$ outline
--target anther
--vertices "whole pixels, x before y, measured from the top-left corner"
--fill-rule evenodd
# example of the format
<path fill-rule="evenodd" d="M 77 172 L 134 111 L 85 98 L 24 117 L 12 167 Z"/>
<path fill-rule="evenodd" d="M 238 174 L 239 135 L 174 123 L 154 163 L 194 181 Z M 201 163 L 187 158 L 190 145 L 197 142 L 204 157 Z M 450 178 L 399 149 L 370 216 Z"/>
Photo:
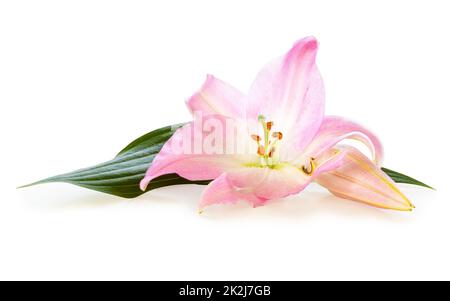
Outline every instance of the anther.
<path fill-rule="evenodd" d="M 280 132 L 274 132 L 273 134 L 272 132 L 272 137 L 277 138 L 275 139 L 281 140 L 283 136 L 284 135 Z"/>
<path fill-rule="evenodd" d="M 262 141 L 261 140 L 261 137 L 258 135 L 252 134 L 251 137 L 252 139 L 258 142 Z"/>
<path fill-rule="evenodd" d="M 308 167 L 304 166 L 302 168 L 303 172 L 308 175 L 310 175 L 314 172 L 315 166 L 314 162 L 312 161 L 314 160 L 310 160 L 309 162 L 309 166 Z"/>
<path fill-rule="evenodd" d="M 257 154 L 261 156 L 264 156 L 265 154 L 265 147 L 261 145 L 259 146 L 258 147 Z"/>

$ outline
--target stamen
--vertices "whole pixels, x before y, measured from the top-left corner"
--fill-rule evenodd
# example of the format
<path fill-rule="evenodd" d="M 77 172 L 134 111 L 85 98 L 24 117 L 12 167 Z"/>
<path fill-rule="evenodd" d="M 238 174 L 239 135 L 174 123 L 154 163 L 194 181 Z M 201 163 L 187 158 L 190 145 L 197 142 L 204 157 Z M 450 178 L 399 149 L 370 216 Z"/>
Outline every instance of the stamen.
<path fill-rule="evenodd" d="M 251 134 L 251 138 L 257 142 L 260 142 L 261 141 L 261 137 L 258 135 L 253 134 L 252 136 Z"/>
<path fill-rule="evenodd" d="M 265 147 L 261 145 L 259 146 L 258 147 L 257 154 L 261 156 L 264 156 L 265 154 Z"/>
<path fill-rule="evenodd" d="M 271 133 L 271 130 L 274 124 L 273 121 L 266 122 L 266 119 L 264 115 L 258 115 L 258 121 L 261 125 L 263 129 L 263 137 L 253 133 L 250 137 L 258 143 L 257 153 L 260 157 L 262 167 L 263 166 L 271 167 L 276 164 L 275 160 L 276 148 L 279 141 L 283 136 L 281 132 L 277 132 Z"/>
<path fill-rule="evenodd" d="M 272 135 L 272 137 L 277 139 L 280 140 L 282 139 L 283 135 L 281 132 L 273 132 Z"/>
<path fill-rule="evenodd" d="M 305 167 L 307 166 L 302 166 L 302 170 L 305 174 L 310 175 L 314 172 L 315 168 L 315 166 L 313 158 L 311 158 L 309 162 L 309 166 Z"/>

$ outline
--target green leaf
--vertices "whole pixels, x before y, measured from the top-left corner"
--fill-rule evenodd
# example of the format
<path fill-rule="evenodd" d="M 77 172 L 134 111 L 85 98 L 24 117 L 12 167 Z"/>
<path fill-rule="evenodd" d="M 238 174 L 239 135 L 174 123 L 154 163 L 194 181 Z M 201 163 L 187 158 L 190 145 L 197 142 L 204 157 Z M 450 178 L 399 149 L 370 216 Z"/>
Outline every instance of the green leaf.
<path fill-rule="evenodd" d="M 416 185 L 432 189 L 434 190 L 434 188 L 424 183 L 413 178 L 398 172 L 383 167 L 381 168 L 394 182 L 399 183 L 404 183 L 409 184 Z"/>
<path fill-rule="evenodd" d="M 126 198 L 133 198 L 145 193 L 139 189 L 139 182 L 144 176 L 147 169 L 164 144 L 182 124 L 178 124 L 157 129 L 138 138 L 121 150 L 114 159 L 94 166 L 47 178 L 21 187 L 26 187 L 38 184 L 57 182 L 69 183 L 93 190 Z M 205 185 L 209 183 L 209 180 L 203 181 L 190 181 L 175 174 L 167 174 L 152 180 L 148 186 L 146 191 L 161 187 L 182 184 L 198 184 Z M 431 188 L 431 187 L 419 181 L 405 175 L 386 168 L 382 168 L 395 182 L 402 183 L 406 183 Z"/>
<path fill-rule="evenodd" d="M 63 182 L 76 185 L 93 190 L 126 198 L 133 198 L 145 193 L 139 189 L 139 182 L 144 176 L 147 169 L 164 144 L 183 123 L 158 129 L 142 136 L 132 142 L 122 150 L 118 154 L 114 159 L 94 166 L 55 176 L 38 181 L 21 187 L 26 187 L 38 184 L 57 182 Z M 161 187 L 182 184 L 206 184 L 211 181 L 189 181 L 175 174 L 167 174 L 154 179 L 148 186 L 146 191 Z"/>

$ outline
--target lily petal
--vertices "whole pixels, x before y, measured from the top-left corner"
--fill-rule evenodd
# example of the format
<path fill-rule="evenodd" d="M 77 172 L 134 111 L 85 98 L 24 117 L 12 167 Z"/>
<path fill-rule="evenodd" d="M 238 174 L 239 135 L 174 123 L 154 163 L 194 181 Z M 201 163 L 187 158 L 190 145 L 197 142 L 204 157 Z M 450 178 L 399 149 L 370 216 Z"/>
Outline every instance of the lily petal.
<path fill-rule="evenodd" d="M 285 197 L 300 192 L 312 181 L 321 174 L 340 167 L 346 152 L 335 151 L 326 158 L 320 159 L 319 164 L 313 173 L 309 175 L 302 171 L 299 167 L 288 164 L 284 164 L 275 168 L 245 167 L 230 170 L 219 177 L 208 185 L 203 194 L 199 207 L 202 209 L 208 205 L 217 204 L 235 203 L 241 199 L 250 203 L 255 207 L 263 205 L 268 201 Z"/>
<path fill-rule="evenodd" d="M 371 205 L 387 209 L 404 210 L 412 210 L 413 206 L 410 202 L 399 190 L 391 179 L 367 157 L 354 147 L 347 147 L 348 150 L 344 159 L 344 162 L 340 168 L 324 173 L 317 177 L 317 182 L 326 188 L 334 195 L 347 199 L 362 202 Z"/>
<path fill-rule="evenodd" d="M 337 116 L 326 116 L 316 136 L 305 151 L 304 156 L 309 156 L 311 157 L 318 156 L 325 151 L 345 139 L 354 139 L 363 143 L 371 150 L 374 161 L 378 167 L 380 166 L 383 158 L 383 149 L 380 140 L 370 131 L 359 125 L 358 124 Z"/>
<path fill-rule="evenodd" d="M 245 95 L 233 87 L 211 75 L 208 75 L 203 85 L 198 92 L 197 92 L 188 99 L 186 103 L 189 109 L 192 114 L 197 111 L 201 111 L 203 115 L 219 114 L 220 115 L 236 118 L 243 118 L 245 109 L 244 101 Z"/>
<path fill-rule="evenodd" d="M 246 162 L 252 162 L 256 156 L 243 153 L 226 153 L 226 145 L 222 145 L 217 152 L 205 153 L 204 142 L 209 134 L 196 126 L 195 122 L 192 122 L 177 130 L 174 134 L 164 145 L 161 150 L 154 159 L 144 178 L 140 183 L 140 188 L 144 191 L 152 179 L 165 174 L 175 173 L 189 180 L 209 180 L 214 179 L 221 175 L 224 171 L 242 166 Z M 204 116 L 205 123 L 209 119 L 219 123 L 221 129 L 215 129 L 221 134 L 226 134 L 222 131 L 226 126 L 226 120 L 223 116 L 213 115 Z M 222 141 L 227 141 L 225 136 Z"/>
<path fill-rule="evenodd" d="M 239 200 L 243 200 L 249 202 L 255 207 L 263 205 L 269 200 L 281 198 L 301 191 L 306 185 L 310 183 L 310 178 L 304 174 L 299 169 L 292 166 L 285 166 L 281 168 L 274 169 L 254 167 L 238 169 L 233 172 L 228 172 L 209 184 L 203 193 L 201 202 L 199 207 L 203 208 L 208 205 L 215 204 L 235 203 Z"/>
<path fill-rule="evenodd" d="M 315 60 L 318 44 L 314 37 L 307 37 L 297 42 L 286 55 L 270 63 L 259 72 L 250 90 L 247 101 L 247 118 L 253 119 L 260 115 L 266 116 L 268 120 L 273 120 L 276 124 L 282 122 L 282 129 L 287 141 L 295 142 L 297 151 L 303 150 L 310 142 L 319 128 L 324 114 L 324 102 L 325 98 L 322 78 L 315 64 Z"/>
<path fill-rule="evenodd" d="M 268 200 L 260 198 L 251 193 L 237 189 L 231 184 L 226 173 L 224 173 L 216 179 L 210 183 L 208 185 L 203 192 L 201 197 L 201 201 L 199 205 L 200 210 L 207 206 L 214 204 L 233 204 L 241 200 L 247 201 L 255 207 L 262 205 Z"/>

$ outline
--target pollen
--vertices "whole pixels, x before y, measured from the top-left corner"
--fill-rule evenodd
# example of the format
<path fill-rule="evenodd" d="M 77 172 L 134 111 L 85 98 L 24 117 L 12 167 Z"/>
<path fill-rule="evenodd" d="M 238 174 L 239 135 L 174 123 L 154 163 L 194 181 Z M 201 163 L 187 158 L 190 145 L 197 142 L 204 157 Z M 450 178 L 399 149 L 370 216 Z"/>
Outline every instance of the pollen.
<path fill-rule="evenodd" d="M 302 170 L 305 174 L 310 175 L 314 172 L 315 168 L 314 158 L 312 158 L 309 160 L 309 164 L 303 166 L 302 169 Z"/>
<path fill-rule="evenodd" d="M 265 147 L 262 145 L 261 144 L 258 148 L 257 153 L 259 156 L 264 156 L 265 154 Z"/>
<path fill-rule="evenodd" d="M 282 139 L 283 135 L 281 132 L 273 132 L 272 135 L 272 137 L 277 139 L 280 140 Z"/>
<path fill-rule="evenodd" d="M 256 141 L 259 142 L 261 141 L 261 137 L 258 135 L 253 134 L 252 136 L 251 134 L 251 138 Z"/>

